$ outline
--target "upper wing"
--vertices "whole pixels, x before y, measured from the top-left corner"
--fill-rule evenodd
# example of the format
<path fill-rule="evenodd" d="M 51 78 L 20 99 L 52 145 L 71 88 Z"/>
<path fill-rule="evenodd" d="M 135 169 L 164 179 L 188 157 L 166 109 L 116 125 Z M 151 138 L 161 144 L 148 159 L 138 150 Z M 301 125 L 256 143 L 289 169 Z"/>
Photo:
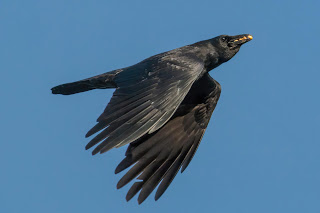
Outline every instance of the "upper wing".
<path fill-rule="evenodd" d="M 93 154 L 105 152 L 114 147 L 118 147 L 134 141 L 147 133 L 151 133 L 157 130 L 167 122 L 185 97 L 192 85 L 199 76 L 203 74 L 204 66 L 201 62 L 187 56 L 179 55 L 179 51 L 173 52 L 171 51 L 164 55 L 159 55 L 152 57 L 133 66 L 125 69 L 116 75 L 114 80 L 117 86 L 117 88 L 111 100 L 102 114 L 98 119 L 98 124 L 87 133 L 87 137 L 103 129 L 105 129 L 90 141 L 86 147 L 87 149 L 102 141 L 94 150 Z"/>
<path fill-rule="evenodd" d="M 202 78 L 197 81 L 192 87 L 190 91 L 173 116 L 162 128 L 150 135 L 147 135 L 130 144 L 126 153 L 126 157 L 117 167 L 115 173 L 118 173 L 134 164 L 134 165 L 121 179 L 118 183 L 117 188 L 120 188 L 125 185 L 140 174 L 138 181 L 134 183 L 128 192 L 126 199 L 130 200 L 135 194 L 141 190 L 137 201 L 141 203 L 146 199 L 158 184 L 162 181 L 157 190 L 155 197 L 156 201 L 163 194 L 181 167 L 181 173 L 187 167 L 195 153 L 203 135 L 220 96 L 221 88 L 219 84 L 206 73 Z"/>

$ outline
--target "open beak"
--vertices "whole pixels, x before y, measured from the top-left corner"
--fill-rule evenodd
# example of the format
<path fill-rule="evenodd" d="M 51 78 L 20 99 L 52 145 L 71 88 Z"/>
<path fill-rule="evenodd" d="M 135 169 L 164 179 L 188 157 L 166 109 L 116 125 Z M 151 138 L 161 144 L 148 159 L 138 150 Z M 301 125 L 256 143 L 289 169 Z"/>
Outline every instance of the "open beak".
<path fill-rule="evenodd" d="M 233 47 L 233 48 L 237 46 L 240 46 L 245 43 L 252 40 L 253 39 L 252 35 L 248 34 L 244 34 L 242 35 L 232 36 L 228 43 L 228 46 Z"/>

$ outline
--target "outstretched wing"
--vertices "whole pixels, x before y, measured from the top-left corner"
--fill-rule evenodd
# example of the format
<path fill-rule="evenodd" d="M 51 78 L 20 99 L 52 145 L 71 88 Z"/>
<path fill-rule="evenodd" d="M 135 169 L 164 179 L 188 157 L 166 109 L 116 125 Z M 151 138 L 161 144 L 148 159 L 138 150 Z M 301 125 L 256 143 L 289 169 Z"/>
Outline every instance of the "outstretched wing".
<path fill-rule="evenodd" d="M 115 76 L 115 81 L 117 88 L 113 95 L 110 102 L 102 114 L 98 119 L 98 124 L 87 133 L 87 137 L 103 129 L 97 136 L 90 141 L 86 147 L 87 149 L 101 142 L 94 150 L 93 154 L 106 152 L 114 147 L 119 147 L 134 141 L 148 133 L 150 134 L 157 130 L 167 122 L 185 97 L 192 85 L 199 76 L 203 74 L 204 66 L 202 62 L 193 58 L 184 55 L 178 49 L 162 55 L 154 56 L 131 67 L 126 68 Z"/>
<path fill-rule="evenodd" d="M 117 188 L 121 188 L 136 177 L 138 181 L 134 183 L 128 192 L 126 199 L 129 200 L 137 193 L 141 190 L 138 199 L 139 204 L 145 200 L 155 188 L 160 183 L 155 196 L 155 200 L 159 199 L 168 187 L 180 168 L 182 167 L 181 172 L 183 172 L 190 162 L 196 151 L 220 96 L 221 88 L 219 84 L 206 73 L 202 78 L 197 81 L 192 87 L 190 91 L 170 120 L 161 128 L 152 134 L 143 137 L 129 145 L 126 156 L 116 169 L 115 173 L 118 173 L 131 166 L 134 165 L 118 182 Z"/>

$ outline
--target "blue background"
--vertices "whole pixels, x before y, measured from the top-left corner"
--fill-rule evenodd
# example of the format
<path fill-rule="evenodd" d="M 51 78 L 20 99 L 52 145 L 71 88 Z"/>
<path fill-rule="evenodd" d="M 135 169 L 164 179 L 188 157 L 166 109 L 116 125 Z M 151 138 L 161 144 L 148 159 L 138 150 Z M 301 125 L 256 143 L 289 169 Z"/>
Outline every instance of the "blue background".
<path fill-rule="evenodd" d="M 0 4 L 0 44 L 1 94 L 0 207 L 2 213 L 29 212 L 35 213 L 68 212 L 162 212 L 283 213 L 320 212 L 320 160 L 319 111 L 320 107 L 319 40 L 320 1 L 280 1 L 276 0 L 262 1 L 235 0 L 225 1 L 212 0 L 182 1 L 139 1 L 31 0 L 27 1 L 2 0 Z M 236 34 L 251 33 L 255 39 L 242 47 L 239 53 L 230 61 L 210 73 L 222 86 L 222 94 L 209 126 L 195 157 L 185 172 L 178 175 L 163 197 L 156 203 L 153 199 L 154 194 L 139 207 L 135 197 L 129 204 L 125 200 L 125 195 L 129 187 L 116 191 L 116 184 L 121 175 L 114 175 L 114 169 L 124 156 L 125 148 L 115 149 L 106 154 L 92 157 L 90 151 L 85 151 L 84 147 L 88 141 L 84 135 L 93 125 L 112 95 L 113 90 L 99 90 L 71 96 L 53 96 L 49 89 L 59 84 L 82 79 L 111 70 L 131 65 L 152 55 L 222 34 Z"/>

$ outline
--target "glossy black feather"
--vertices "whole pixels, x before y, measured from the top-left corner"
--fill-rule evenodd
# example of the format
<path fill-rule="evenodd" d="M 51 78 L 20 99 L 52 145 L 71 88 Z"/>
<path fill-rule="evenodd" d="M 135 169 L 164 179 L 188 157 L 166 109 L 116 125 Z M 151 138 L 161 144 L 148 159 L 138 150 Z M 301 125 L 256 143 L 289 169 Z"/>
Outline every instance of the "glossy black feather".
<path fill-rule="evenodd" d="M 100 152 L 102 153 L 114 147 L 118 147 L 134 141 L 145 134 L 155 131 L 165 124 L 167 120 L 171 117 L 186 95 L 194 82 L 204 70 L 204 64 L 198 61 L 190 62 L 190 59 L 180 60 L 179 65 L 172 65 L 170 54 L 167 54 L 158 59 L 153 60 L 154 64 L 146 61 L 132 67 L 127 68 L 115 76 L 114 80 L 118 87 L 103 114 L 98 119 L 99 123 L 88 132 L 87 137 L 105 128 L 110 130 L 96 136 L 89 144 L 88 148 L 100 142 L 102 142 L 94 149 L 93 154 Z M 174 77 L 165 73 L 175 73 Z"/>
<path fill-rule="evenodd" d="M 134 165 L 124 176 L 118 183 L 118 188 L 122 187 L 139 175 L 137 181 L 128 192 L 126 199 L 129 200 L 137 193 L 141 190 L 137 202 L 142 203 L 156 187 L 160 183 L 155 199 L 159 199 L 168 187 L 180 168 L 185 169 L 190 162 L 197 148 L 204 133 L 210 118 L 219 98 L 221 90 L 220 85 L 207 74 L 206 74 L 193 85 L 189 93 L 186 97 L 170 120 L 164 126 L 154 133 L 132 143 L 128 148 L 125 159 L 120 163 L 116 169 L 116 174 L 133 165 Z"/>
<path fill-rule="evenodd" d="M 179 170 L 184 171 L 192 160 L 199 145 L 214 109 L 220 96 L 221 88 L 219 84 L 209 76 L 208 72 L 232 58 L 239 50 L 241 45 L 251 40 L 252 36 L 248 34 L 233 36 L 222 35 L 208 40 L 202 41 L 153 56 L 127 68 L 120 69 L 79 81 L 61 85 L 52 88 L 52 93 L 67 95 L 95 89 L 117 88 L 109 103 L 97 120 L 97 124 L 88 131 L 86 137 L 99 133 L 87 144 L 86 150 L 95 146 L 92 154 L 103 153 L 113 148 L 129 144 L 125 157 L 116 168 L 115 174 L 130 168 L 117 184 L 117 188 L 121 188 L 136 178 L 136 181 L 128 191 L 126 199 L 129 200 L 140 191 L 138 198 L 139 204 L 143 202 L 159 184 L 155 197 L 156 201 L 161 197 L 173 180 Z"/>

